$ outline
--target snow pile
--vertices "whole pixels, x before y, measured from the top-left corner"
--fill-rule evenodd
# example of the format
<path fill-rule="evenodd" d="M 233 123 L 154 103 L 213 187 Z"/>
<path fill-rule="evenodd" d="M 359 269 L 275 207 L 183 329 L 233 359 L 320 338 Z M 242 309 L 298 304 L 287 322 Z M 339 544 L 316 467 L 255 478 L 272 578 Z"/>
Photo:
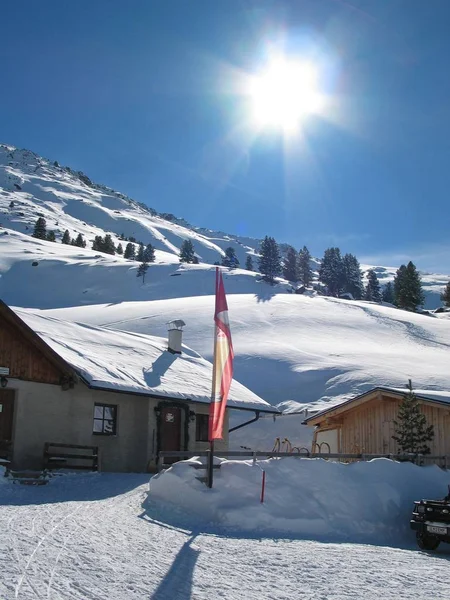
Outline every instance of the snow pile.
<path fill-rule="evenodd" d="M 450 475 L 436 466 L 421 467 L 408 463 L 402 463 L 381 459 L 347 465 L 321 459 L 284 458 L 260 461 L 255 465 L 250 461 L 230 461 L 218 459 L 221 468 L 215 471 L 214 488 L 210 490 L 196 478 L 205 472 L 191 465 L 201 461 L 194 459 L 174 464 L 171 468 L 153 477 L 150 482 L 149 501 L 175 506 L 182 515 L 200 526 L 220 527 L 229 532 L 243 532 L 261 535 L 287 535 L 331 541 L 365 542 L 381 544 L 409 542 L 413 536 L 409 528 L 409 520 L 413 501 L 424 497 L 441 498 L 446 496 Z M 266 485 L 265 502 L 260 504 L 262 469 L 266 471 Z"/>

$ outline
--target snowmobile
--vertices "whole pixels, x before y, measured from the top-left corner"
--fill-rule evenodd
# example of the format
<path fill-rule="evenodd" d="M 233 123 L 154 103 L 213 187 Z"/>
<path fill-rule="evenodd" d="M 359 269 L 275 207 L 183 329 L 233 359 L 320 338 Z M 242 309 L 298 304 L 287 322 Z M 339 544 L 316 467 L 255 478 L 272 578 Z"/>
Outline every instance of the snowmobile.
<path fill-rule="evenodd" d="M 441 500 L 431 500 L 425 499 L 414 502 L 414 506 L 410 523 L 411 529 L 416 530 L 416 537 L 419 548 L 426 550 L 436 550 L 441 542 L 450 543 L 450 485 L 449 492 L 445 498 Z"/>

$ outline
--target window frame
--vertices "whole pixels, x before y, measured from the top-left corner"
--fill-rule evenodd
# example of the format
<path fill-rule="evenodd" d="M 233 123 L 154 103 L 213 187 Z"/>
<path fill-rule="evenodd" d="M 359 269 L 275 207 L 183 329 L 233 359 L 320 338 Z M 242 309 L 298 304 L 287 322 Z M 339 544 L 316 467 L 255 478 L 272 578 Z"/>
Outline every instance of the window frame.
<path fill-rule="evenodd" d="M 209 442 L 209 414 L 196 413 L 196 432 L 195 436 L 196 442 Z M 206 438 L 204 436 L 206 430 Z"/>
<path fill-rule="evenodd" d="M 118 407 L 117 405 L 101 403 L 95 403 L 94 406 L 93 420 L 92 425 L 93 429 L 92 434 L 98 436 L 117 436 Z M 113 432 L 105 431 L 105 421 L 112 421 L 113 425 Z M 113 413 L 113 419 L 105 418 L 105 408 L 112 409 Z M 96 408 L 103 408 L 103 417 L 99 418 L 95 416 L 96 412 Z M 95 431 L 94 426 L 96 422 L 102 422 L 102 431 Z"/>

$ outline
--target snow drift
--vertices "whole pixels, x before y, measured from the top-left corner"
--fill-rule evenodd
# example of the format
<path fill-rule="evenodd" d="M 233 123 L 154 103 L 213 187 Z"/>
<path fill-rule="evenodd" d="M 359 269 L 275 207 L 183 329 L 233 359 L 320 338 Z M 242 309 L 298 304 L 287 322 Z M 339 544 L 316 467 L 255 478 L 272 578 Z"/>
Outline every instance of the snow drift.
<path fill-rule="evenodd" d="M 179 517 L 195 523 L 200 528 L 220 528 L 228 533 L 237 532 L 271 536 L 278 535 L 330 541 L 362 542 L 376 544 L 401 544 L 410 542 L 415 538 L 409 527 L 409 519 L 413 501 L 424 497 L 443 498 L 447 492 L 449 474 L 436 466 L 421 467 L 408 463 L 401 463 L 385 459 L 377 459 L 367 462 L 345 464 L 319 459 L 284 458 L 259 461 L 255 464 L 250 461 L 235 461 L 219 459 L 220 469 L 215 472 L 214 488 L 210 490 L 196 478 L 200 471 L 191 465 L 200 463 L 200 459 L 179 462 L 151 479 L 149 489 L 149 502 L 177 507 Z M 262 469 L 266 471 L 266 487 L 265 502 L 260 504 Z"/>

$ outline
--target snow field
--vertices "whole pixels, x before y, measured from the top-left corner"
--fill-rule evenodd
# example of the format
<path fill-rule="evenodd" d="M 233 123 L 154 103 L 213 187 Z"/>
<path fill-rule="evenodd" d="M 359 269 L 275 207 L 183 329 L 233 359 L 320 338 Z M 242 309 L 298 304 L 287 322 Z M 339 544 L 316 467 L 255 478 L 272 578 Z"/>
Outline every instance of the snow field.
<path fill-rule="evenodd" d="M 190 466 L 201 461 L 195 458 L 175 464 L 151 479 L 149 500 L 166 505 L 176 505 L 196 520 L 213 529 L 217 528 L 229 534 L 252 534 L 260 536 L 288 536 L 331 542 L 342 542 L 403 545 L 414 542 L 414 533 L 408 528 L 413 501 L 424 497 L 441 498 L 447 494 L 447 486 L 450 482 L 449 474 L 436 466 L 424 467 L 383 459 L 347 464 L 319 459 L 286 458 L 257 461 L 236 461 L 220 459 L 220 469 L 216 469 L 213 489 L 209 489 L 196 478 L 201 471 Z M 260 502 L 263 469 L 266 474 L 266 487 L 264 504 Z"/>
<path fill-rule="evenodd" d="M 37 487 L 0 485 L 0 599 L 5 600 L 143 600 L 214 600 L 222 598 L 229 600 L 380 600 L 448 600 L 447 573 L 450 553 L 445 547 L 433 555 L 421 552 L 411 545 L 401 548 L 352 543 L 331 543 L 262 535 L 227 535 L 221 530 L 205 526 L 205 519 L 184 506 L 175 513 L 171 505 L 147 499 L 148 475 L 98 474 L 57 477 L 46 486 Z M 181 527 L 173 523 L 182 517 L 191 524 Z"/>

